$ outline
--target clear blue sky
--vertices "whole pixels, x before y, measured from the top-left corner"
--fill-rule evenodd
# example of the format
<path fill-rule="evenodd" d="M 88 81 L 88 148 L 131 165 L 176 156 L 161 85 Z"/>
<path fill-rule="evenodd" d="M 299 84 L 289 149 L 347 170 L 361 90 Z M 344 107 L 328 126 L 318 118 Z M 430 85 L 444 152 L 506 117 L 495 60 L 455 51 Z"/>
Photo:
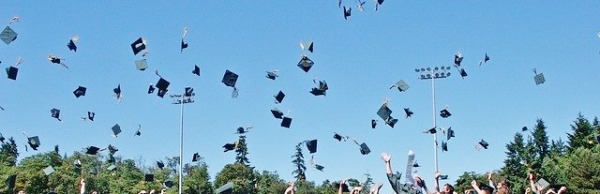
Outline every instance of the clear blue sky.
<path fill-rule="evenodd" d="M 0 44 L 0 65 L 3 69 L 15 63 L 17 57 L 23 56 L 17 80 L 0 79 L 0 105 L 7 110 L 0 112 L 0 133 L 17 138 L 21 152 L 19 159 L 38 153 L 49 151 L 58 143 L 62 153 L 70 154 L 91 145 L 102 147 L 111 143 L 120 149 L 117 155 L 131 159 L 142 159 L 147 166 L 165 157 L 179 155 L 179 109 L 167 96 L 163 99 L 146 93 L 148 85 L 157 83 L 156 70 L 171 83 L 169 94 L 181 93 L 187 85 L 195 88 L 196 102 L 185 107 L 185 161 L 191 161 L 192 153 L 199 152 L 207 163 L 212 179 L 224 165 L 234 162 L 235 153 L 222 153 L 221 146 L 238 138 L 234 132 L 238 126 L 254 126 L 247 136 L 250 163 L 258 170 L 276 171 L 285 180 L 293 180 L 291 159 L 296 143 L 310 139 L 318 139 L 318 152 L 313 155 L 325 169 L 323 173 L 311 168 L 307 171 L 307 178 L 319 184 L 325 179 L 338 180 L 351 177 L 364 180 L 363 173 L 370 173 L 376 182 L 385 183 L 383 193 L 391 193 L 379 153 L 390 152 L 394 169 L 402 172 L 408 150 L 414 150 L 422 167 L 417 171 L 431 183 L 434 171 L 432 136 L 421 133 L 432 126 L 431 85 L 429 81 L 419 80 L 415 68 L 451 65 L 457 50 L 464 55 L 463 66 L 470 75 L 462 80 L 454 68 L 451 77 L 436 82 L 437 112 L 447 104 L 453 115 L 445 119 L 438 118 L 438 126 L 455 129 L 457 137 L 449 141 L 449 152 L 440 153 L 440 170 L 453 181 L 464 171 L 483 172 L 500 168 L 505 157 L 505 146 L 524 125 L 532 128 L 539 117 L 546 122 L 550 139 L 564 139 L 578 113 L 590 118 L 597 115 L 600 104 L 598 95 L 600 48 L 598 2 L 530 1 L 464 1 L 456 2 L 386 1 L 375 13 L 373 1 L 367 1 L 365 13 L 353 8 L 353 14 L 346 22 L 336 1 L 285 1 L 105 1 L 89 3 L 76 1 L 4 2 L 0 9 L 0 23 L 18 15 L 22 22 L 10 26 L 20 35 L 11 45 Z M 370 129 L 370 122 L 385 97 L 399 122 L 394 129 L 381 124 L 375 129 Z M 141 57 L 134 56 L 129 45 L 140 36 L 147 40 L 149 70 L 137 71 L 133 62 Z M 297 45 L 300 40 L 315 41 L 314 52 L 309 55 L 316 65 L 307 73 L 295 66 L 303 53 Z M 332 137 L 334 131 L 367 143 L 373 152 L 363 157 L 355 144 L 337 142 Z M 226 69 L 238 74 L 239 98 L 230 98 L 231 89 L 220 82 Z M 280 121 L 273 118 L 269 110 L 276 106 L 289 114 L 293 121 L 290 129 L 279 127 Z M 326 97 L 308 94 L 314 77 L 327 81 L 330 87 Z M 24 152 L 25 139 L 21 131 L 41 137 L 40 151 Z M 78 53 L 70 52 L 65 45 L 73 34 L 80 36 Z M 411 86 L 405 93 L 387 89 L 401 78 Z M 189 48 L 180 53 L 179 46 L 183 27 L 188 27 Z M 48 53 L 64 58 L 69 70 L 47 61 Z M 535 86 L 532 67 L 545 74 L 547 83 Z M 112 89 L 120 83 L 125 98 L 118 104 L 113 96 Z M 87 95 L 76 99 L 71 92 L 79 86 L 88 87 Z M 272 96 L 281 90 L 287 95 L 282 104 L 274 105 Z M 110 128 L 117 123 L 125 130 L 118 138 L 112 138 Z M 482 137 L 491 145 L 488 150 L 476 151 L 474 147 Z M 280 77 L 274 81 L 265 78 L 265 71 L 278 68 Z M 61 109 L 62 123 L 50 117 L 51 108 Z M 88 111 L 96 112 L 96 122 L 81 121 Z M 412 118 L 404 119 L 402 108 L 409 107 L 415 112 Z M 492 58 L 486 65 L 477 66 L 486 52 Z M 142 124 L 142 137 L 132 137 L 138 124 Z M 201 66 L 201 77 L 191 74 L 194 65 Z M 357 2 L 346 0 L 343 4 L 354 7 Z"/>

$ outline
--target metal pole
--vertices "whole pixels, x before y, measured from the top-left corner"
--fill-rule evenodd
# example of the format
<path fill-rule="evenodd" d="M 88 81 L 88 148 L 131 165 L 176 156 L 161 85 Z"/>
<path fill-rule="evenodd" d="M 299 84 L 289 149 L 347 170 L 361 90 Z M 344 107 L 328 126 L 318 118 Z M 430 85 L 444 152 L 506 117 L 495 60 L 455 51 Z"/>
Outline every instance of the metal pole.
<path fill-rule="evenodd" d="M 184 137 L 183 139 L 184 131 L 183 124 L 184 124 L 183 120 L 184 116 L 184 95 L 181 95 L 181 115 L 180 134 L 180 152 L 179 157 L 180 155 L 179 162 L 179 186 L 178 193 L 181 194 L 182 194 L 183 186 L 182 188 L 183 175 L 182 177 L 183 171 L 183 143 Z"/>
<path fill-rule="evenodd" d="M 432 113 L 433 119 L 433 126 L 437 131 L 436 114 L 435 93 L 435 77 L 434 77 L 430 80 L 432 80 L 432 109 L 433 115 Z M 438 162 L 437 136 L 437 132 L 433 134 L 434 142 L 434 155 L 435 171 L 439 173 Z"/>

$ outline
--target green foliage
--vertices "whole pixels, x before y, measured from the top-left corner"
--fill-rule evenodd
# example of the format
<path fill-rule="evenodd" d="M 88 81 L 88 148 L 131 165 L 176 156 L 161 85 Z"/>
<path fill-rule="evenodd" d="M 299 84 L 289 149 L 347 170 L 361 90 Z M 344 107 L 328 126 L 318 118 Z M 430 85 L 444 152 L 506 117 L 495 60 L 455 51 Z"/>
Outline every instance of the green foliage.
<path fill-rule="evenodd" d="M 216 175 L 216 178 L 214 183 L 214 187 L 217 188 L 231 181 L 234 184 L 233 189 L 233 194 L 244 194 L 251 193 L 254 189 L 254 184 L 253 184 L 255 177 L 254 173 L 252 168 L 237 162 L 233 164 L 229 164 L 225 165 L 223 169 Z"/>
<path fill-rule="evenodd" d="M 236 162 L 244 165 L 248 165 L 250 163 L 248 157 L 247 159 L 248 152 L 247 145 L 245 139 L 247 138 L 243 135 L 240 135 L 238 141 L 236 145 L 236 151 L 235 149 L 236 155 Z"/>
<path fill-rule="evenodd" d="M 570 151 L 576 150 L 577 148 L 582 147 L 589 149 L 593 147 L 593 141 L 594 128 L 598 129 L 598 122 L 596 117 L 593 126 L 587 119 L 583 117 L 580 113 L 577 118 L 571 126 L 573 133 L 567 133 L 568 138 L 569 150 Z M 592 141 L 592 144 L 588 143 Z"/>
<path fill-rule="evenodd" d="M 306 180 L 306 178 L 305 174 L 306 168 L 302 151 L 302 145 L 303 143 L 301 142 L 296 145 L 296 153 L 291 157 L 294 158 L 292 161 L 293 164 L 296 168 L 292 173 L 297 180 L 298 181 L 302 181 Z"/>
<path fill-rule="evenodd" d="M 18 151 L 17 146 L 13 137 L 10 137 L 9 139 L 1 144 L 0 153 L 0 165 L 5 166 L 15 166 L 17 162 L 17 158 L 19 154 Z"/>
<path fill-rule="evenodd" d="M 276 171 L 274 173 L 267 171 L 263 171 L 261 175 L 260 173 L 257 178 L 256 189 L 256 193 L 259 194 L 283 193 L 288 186 L 288 184 L 282 179 L 279 176 Z"/>
<path fill-rule="evenodd" d="M 187 166 L 188 173 L 184 180 L 183 185 L 183 192 L 189 194 L 197 194 L 212 193 L 213 191 L 212 185 L 210 181 L 210 176 L 208 172 L 208 166 L 203 162 Z"/>

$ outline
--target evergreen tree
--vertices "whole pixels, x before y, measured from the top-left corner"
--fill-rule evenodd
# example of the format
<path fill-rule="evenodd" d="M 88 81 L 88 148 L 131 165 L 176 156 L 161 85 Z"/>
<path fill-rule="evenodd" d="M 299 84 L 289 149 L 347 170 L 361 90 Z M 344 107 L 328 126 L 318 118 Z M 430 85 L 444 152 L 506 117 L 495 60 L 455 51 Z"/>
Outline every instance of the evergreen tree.
<path fill-rule="evenodd" d="M 0 152 L 0 164 L 4 166 L 9 166 L 11 167 L 16 166 L 17 160 L 17 158 L 19 155 L 18 151 L 17 146 L 13 137 L 9 137 L 8 141 L 4 141 L 1 145 Z"/>
<path fill-rule="evenodd" d="M 292 160 L 292 162 L 296 168 L 296 169 L 291 173 L 296 175 L 294 177 L 295 179 L 296 177 L 297 181 L 302 181 L 306 180 L 305 174 L 306 168 L 304 161 L 304 157 L 302 151 L 302 146 L 303 142 L 296 144 L 296 153 L 291 157 L 295 159 Z"/>
<path fill-rule="evenodd" d="M 593 138 L 594 128 L 587 119 L 583 117 L 580 113 L 577 118 L 574 122 L 574 125 L 570 125 L 573 132 L 571 134 L 567 133 L 568 139 L 569 148 L 569 152 L 573 151 L 580 147 L 590 148 L 594 145 L 589 143 Z M 595 126 L 599 126 L 598 125 L 597 117 L 594 121 Z"/>
<path fill-rule="evenodd" d="M 546 127 L 542 119 L 538 119 L 534 131 L 532 132 L 534 151 L 533 149 L 536 159 L 537 164 L 541 164 L 549 152 L 549 142 L 548 137 L 546 131 Z"/>
<path fill-rule="evenodd" d="M 252 168 L 237 162 L 231 164 L 227 164 L 216 176 L 214 184 L 214 188 L 217 188 L 226 184 L 229 182 L 233 182 L 233 194 L 248 194 L 254 192 L 254 182 L 255 176 Z"/>
<path fill-rule="evenodd" d="M 248 151 L 246 141 L 246 136 L 242 135 L 240 135 L 237 143 L 235 153 L 236 151 L 236 162 L 245 165 L 249 165 L 249 160 L 247 157 Z"/>
<path fill-rule="evenodd" d="M 524 177 L 526 177 L 527 169 L 526 163 L 528 158 L 529 158 L 524 143 L 523 137 L 521 133 L 515 133 L 513 141 L 506 145 L 507 150 L 506 152 L 506 158 L 504 161 L 504 167 L 502 167 L 500 174 L 508 179 L 512 183 L 511 188 L 514 193 L 524 193 L 526 187 L 528 183 L 524 181 Z M 469 174 L 465 174 L 464 176 L 471 175 Z M 466 183 L 467 186 L 471 183 Z"/>

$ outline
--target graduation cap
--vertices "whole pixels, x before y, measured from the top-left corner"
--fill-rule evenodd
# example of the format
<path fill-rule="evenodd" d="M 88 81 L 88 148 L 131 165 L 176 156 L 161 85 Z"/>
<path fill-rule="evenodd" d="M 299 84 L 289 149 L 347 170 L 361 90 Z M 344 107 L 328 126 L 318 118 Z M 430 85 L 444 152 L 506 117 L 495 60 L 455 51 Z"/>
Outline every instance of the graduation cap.
<path fill-rule="evenodd" d="M 328 86 L 326 82 L 327 81 L 321 80 L 323 81 L 319 81 L 319 86 L 311 89 L 310 93 L 316 96 L 325 95 L 326 95 L 326 91 L 328 90 Z"/>
<path fill-rule="evenodd" d="M 29 145 L 32 149 L 37 151 L 38 147 L 42 144 L 41 143 L 38 136 L 34 136 L 32 137 L 28 137 L 28 143 Z"/>
<path fill-rule="evenodd" d="M 199 153 L 194 153 L 192 158 L 192 162 L 196 162 L 199 161 L 200 157 Z"/>
<path fill-rule="evenodd" d="M 398 121 L 398 119 L 396 119 L 391 116 L 389 116 L 385 123 L 389 126 L 393 128 L 394 128 L 395 125 Z"/>
<path fill-rule="evenodd" d="M 181 53 L 182 51 L 182 50 L 188 48 L 188 44 L 182 37 L 181 44 L 181 48 L 180 46 L 181 49 Z"/>
<path fill-rule="evenodd" d="M 387 105 L 387 103 L 384 103 L 377 112 L 377 116 L 378 115 L 384 120 L 388 120 L 388 119 L 390 116 L 392 112 L 392 111 Z"/>
<path fill-rule="evenodd" d="M 360 143 L 360 151 L 362 155 L 366 155 L 370 153 L 371 151 L 367 145 L 366 143 L 362 143 L 361 145 Z"/>
<path fill-rule="evenodd" d="M 523 126 L 521 130 L 523 131 L 521 132 L 527 131 L 529 129 L 525 126 Z"/>
<path fill-rule="evenodd" d="M 115 146 L 108 144 L 110 145 L 106 148 L 109 150 L 109 153 L 114 155 L 117 151 L 119 151 Z"/>
<path fill-rule="evenodd" d="M 234 89 L 232 93 L 232 97 L 237 97 L 237 94 L 238 90 L 235 85 L 239 76 L 235 73 L 231 71 L 227 70 L 226 71 L 223 76 L 222 81 L 226 86 L 231 87 Z"/>
<path fill-rule="evenodd" d="M 277 95 L 274 96 L 276 101 L 275 103 L 281 103 L 285 96 L 285 94 L 281 91 L 279 91 Z"/>
<path fill-rule="evenodd" d="M 490 58 L 487 54 L 486 52 L 483 60 L 479 62 L 479 66 L 483 65 L 481 64 L 484 63 L 488 63 L 486 62 L 490 60 Z"/>
<path fill-rule="evenodd" d="M 13 66 L 6 68 L 7 78 L 12 80 L 16 80 L 18 72 L 18 68 Z"/>
<path fill-rule="evenodd" d="M 93 112 L 88 111 L 87 115 L 88 113 L 88 118 L 90 121 L 94 121 L 95 113 Z"/>
<path fill-rule="evenodd" d="M 78 168 L 81 168 L 82 166 L 82 164 L 80 160 L 78 159 L 74 161 L 74 166 Z"/>
<path fill-rule="evenodd" d="M 535 73 L 537 74 L 534 76 L 534 80 L 537 86 L 538 85 L 545 83 L 545 78 L 543 74 L 544 73 L 538 73 L 540 74 Z"/>
<path fill-rule="evenodd" d="M 222 147 L 224 148 L 224 152 L 226 152 L 231 151 L 235 149 L 236 145 L 235 143 L 227 143 Z"/>
<path fill-rule="evenodd" d="M 64 67 L 68 69 L 68 66 L 61 61 L 65 59 L 63 59 L 59 57 L 55 56 L 51 54 L 48 56 L 48 60 L 52 63 L 57 64 L 59 64 Z"/>
<path fill-rule="evenodd" d="M 113 154 L 108 154 L 108 158 L 107 162 L 109 163 L 113 163 L 113 165 L 116 161 Z"/>
<path fill-rule="evenodd" d="M 163 162 L 159 161 L 156 162 L 158 168 L 161 169 L 163 169 L 165 165 Z"/>
<path fill-rule="evenodd" d="M 465 72 L 464 68 L 461 68 L 459 72 L 461 76 L 461 78 L 465 79 L 463 78 L 468 76 L 468 75 L 466 71 Z"/>
<path fill-rule="evenodd" d="M 314 164 L 313 167 L 318 170 L 321 171 L 323 171 L 324 167 L 324 166 L 318 164 Z"/>
<path fill-rule="evenodd" d="M 377 124 L 377 120 L 375 119 L 371 119 L 371 125 L 372 129 L 376 129 L 375 128 Z"/>
<path fill-rule="evenodd" d="M 77 52 L 77 47 L 75 43 L 79 40 L 79 37 L 77 36 L 75 36 L 70 39 L 68 44 L 67 45 L 67 46 L 71 52 L 72 51 Z"/>
<path fill-rule="evenodd" d="M 113 93 L 115 94 L 117 100 L 120 100 L 122 96 L 121 93 L 122 95 L 121 87 L 120 89 L 120 84 L 118 84 L 118 87 L 113 89 Z"/>
<path fill-rule="evenodd" d="M 60 121 L 61 121 L 60 116 L 60 110 L 55 108 L 54 108 L 52 109 L 51 110 L 51 117 L 55 118 Z"/>
<path fill-rule="evenodd" d="M 76 98 L 78 98 L 82 96 L 85 96 L 87 88 L 86 90 L 86 87 L 80 86 L 75 90 L 73 91 L 73 95 L 74 94 Z"/>
<path fill-rule="evenodd" d="M 379 6 L 385 1 L 383 0 L 374 0 L 375 2 L 375 11 L 377 11 Z"/>
<path fill-rule="evenodd" d="M 335 132 L 333 137 L 335 137 L 333 138 L 339 141 L 343 140 L 346 141 L 346 138 L 336 133 Z"/>
<path fill-rule="evenodd" d="M 0 39 L 8 45 L 12 42 L 15 41 L 18 35 L 13 29 L 8 26 L 6 26 L 2 32 L 0 34 Z"/>
<path fill-rule="evenodd" d="M 390 87 L 390 89 L 391 89 L 395 87 L 401 92 L 406 91 L 409 87 L 410 86 L 403 81 L 404 80 L 400 80 L 395 84 Z"/>
<path fill-rule="evenodd" d="M 158 73 L 158 71 L 157 71 L 154 73 L 160 77 L 157 83 L 156 84 L 156 88 L 158 88 L 158 91 L 157 96 L 163 98 L 165 94 L 166 94 L 168 90 L 168 87 L 170 84 L 171 83 L 161 77 Z"/>
<path fill-rule="evenodd" d="M 199 67 L 196 65 L 194 65 L 194 71 L 193 69 L 192 73 L 198 76 L 200 76 L 200 67 Z"/>
<path fill-rule="evenodd" d="M 445 109 L 444 109 L 440 111 L 440 115 L 442 118 L 446 118 L 451 116 L 452 115 L 446 107 Z"/>
<path fill-rule="evenodd" d="M 441 148 L 442 146 L 442 151 L 448 151 L 447 144 L 447 142 L 442 141 L 442 145 Z"/>
<path fill-rule="evenodd" d="M 233 192 L 233 184 L 232 182 L 228 182 L 227 184 L 221 186 L 215 190 L 215 193 L 220 194 L 232 194 Z"/>
<path fill-rule="evenodd" d="M 311 154 L 316 153 L 317 151 L 317 140 L 315 139 L 313 140 L 307 141 L 306 144 L 307 148 Z"/>
<path fill-rule="evenodd" d="M 304 44 L 301 40 L 300 42 L 300 46 L 302 50 L 308 49 L 307 50 L 312 53 L 313 51 L 313 43 L 312 41 L 307 43 L 308 44 Z"/>
<path fill-rule="evenodd" d="M 435 127 L 434 127 L 432 128 L 431 128 L 423 132 L 424 133 L 428 133 L 433 134 L 437 133 L 437 131 Z"/>
<path fill-rule="evenodd" d="M 135 60 L 135 65 L 136 69 L 138 69 L 140 71 L 145 71 L 148 67 L 148 65 L 146 59 Z"/>
<path fill-rule="evenodd" d="M 284 114 L 284 113 L 276 108 L 272 108 L 274 109 L 271 109 L 271 112 L 275 118 L 282 119 Z"/>
<path fill-rule="evenodd" d="M 454 66 L 456 67 L 460 67 L 461 63 L 463 59 L 463 57 L 461 53 L 459 52 L 458 51 L 456 55 L 455 53 L 454 62 Z"/>
<path fill-rule="evenodd" d="M 300 60 L 297 65 L 299 67 L 304 71 L 307 72 L 311 69 L 314 64 L 314 62 L 309 58 L 305 55 L 302 55 Z"/>
<path fill-rule="evenodd" d="M 15 174 L 11 174 L 13 175 L 9 175 L 6 180 L 7 192 L 10 193 L 14 193 L 14 191 L 16 183 L 17 175 Z"/>
<path fill-rule="evenodd" d="M 344 19 L 347 20 L 347 18 L 351 16 L 351 7 L 346 8 L 344 5 L 343 9 L 344 13 L 343 11 L 344 15 Z"/>
<path fill-rule="evenodd" d="M 111 128 L 113 133 L 113 137 L 117 137 L 119 133 L 120 134 L 122 132 L 121 127 L 117 124 L 116 124 Z"/>
<path fill-rule="evenodd" d="M 142 51 L 146 49 L 145 40 L 144 41 L 141 37 L 139 38 L 131 44 L 132 52 L 133 50 L 134 55 L 136 55 Z"/>
<path fill-rule="evenodd" d="M 150 84 L 147 92 L 148 94 L 152 94 L 154 92 L 155 88 L 152 84 Z"/>
<path fill-rule="evenodd" d="M 246 128 L 242 127 L 238 127 L 236 133 L 239 134 L 244 134 L 250 131 L 248 130 L 252 128 L 250 127 Z"/>
<path fill-rule="evenodd" d="M 144 179 L 144 181 L 149 182 L 153 182 L 154 180 L 154 174 L 145 174 Z"/>
<path fill-rule="evenodd" d="M 134 134 L 134 136 L 141 136 L 141 126 L 142 125 L 138 124 L 138 128 Z"/>
<path fill-rule="evenodd" d="M 266 74 L 266 78 L 273 80 L 274 80 L 278 77 L 277 72 L 277 70 L 273 70 L 275 71 L 266 71 L 267 75 Z"/>
<path fill-rule="evenodd" d="M 5 137 L 4 138 L 1 132 L 0 135 L 0 142 L 3 143 L 4 143 Z"/>
<path fill-rule="evenodd" d="M 412 166 L 413 167 L 423 167 L 421 166 L 415 161 Z"/>
<path fill-rule="evenodd" d="M 43 172 L 46 174 L 44 175 L 49 175 L 53 173 L 55 171 L 53 167 L 51 166 L 46 167 L 44 170 L 43 168 Z"/>
<path fill-rule="evenodd" d="M 450 140 L 451 137 L 455 137 L 455 133 L 454 132 L 451 128 L 452 127 L 448 128 L 447 133 L 447 140 Z"/>
<path fill-rule="evenodd" d="M 340 184 L 342 188 L 342 192 L 350 192 L 348 185 L 345 183 L 336 183 L 338 182 L 334 183 L 334 185 L 333 185 L 335 189 L 339 189 L 340 188 Z"/>
<path fill-rule="evenodd" d="M 111 171 L 117 168 L 117 166 L 113 164 L 111 164 L 108 168 L 107 166 L 107 170 L 110 171 Z"/>
<path fill-rule="evenodd" d="M 411 117 L 414 113 L 409 109 L 411 108 L 404 108 L 405 114 L 406 114 L 406 118 Z"/>
<path fill-rule="evenodd" d="M 488 149 L 489 144 L 485 141 L 483 139 L 479 142 L 479 146 L 480 144 L 484 149 Z"/>
<path fill-rule="evenodd" d="M 483 183 L 479 183 L 479 188 L 482 190 L 488 191 L 489 193 L 493 193 L 494 189 L 494 188 L 489 185 Z"/>
<path fill-rule="evenodd" d="M 95 146 L 90 146 L 86 148 L 86 154 L 95 155 L 100 151 L 100 148 Z"/>
<path fill-rule="evenodd" d="M 281 127 L 290 128 L 291 122 L 292 122 L 292 118 L 288 117 L 284 117 L 282 118 Z"/>
<path fill-rule="evenodd" d="M 173 181 L 169 180 L 163 182 L 163 187 L 168 188 L 170 188 L 174 186 L 174 185 Z"/>
<path fill-rule="evenodd" d="M 444 180 L 448 179 L 448 175 L 440 175 L 439 178 L 440 180 Z"/>

